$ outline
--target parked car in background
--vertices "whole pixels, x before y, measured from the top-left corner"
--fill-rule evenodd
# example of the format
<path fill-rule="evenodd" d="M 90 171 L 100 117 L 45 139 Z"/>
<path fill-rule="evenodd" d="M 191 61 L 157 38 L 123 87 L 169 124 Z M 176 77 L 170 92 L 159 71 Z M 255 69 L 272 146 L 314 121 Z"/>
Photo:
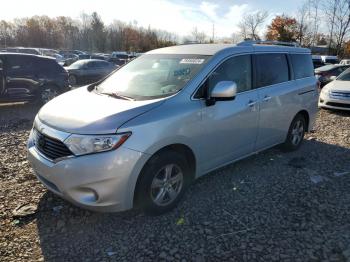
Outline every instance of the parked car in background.
<path fill-rule="evenodd" d="M 79 55 L 78 56 L 78 60 L 89 59 L 91 58 L 91 55 L 87 54 L 81 54 Z"/>
<path fill-rule="evenodd" d="M 321 57 L 323 62 L 326 64 L 338 64 L 339 62 L 339 60 L 337 56 L 332 56 L 322 55 Z"/>
<path fill-rule="evenodd" d="M 54 97 L 68 90 L 69 86 L 68 81 L 68 74 L 54 59 L 46 57 L 26 54 L 6 53 L 0 53 L 0 102 L 21 101 L 40 101 L 45 103 Z"/>
<path fill-rule="evenodd" d="M 110 57 L 110 55 L 109 54 L 99 53 L 94 53 L 96 54 L 92 54 L 90 57 L 90 59 L 95 59 L 104 60 L 108 61 Z"/>
<path fill-rule="evenodd" d="M 128 63 L 129 59 L 129 55 L 125 52 L 113 52 L 110 57 L 108 61 L 113 63 L 119 66 L 121 66 L 127 63 Z"/>
<path fill-rule="evenodd" d="M 320 82 L 320 86 L 322 87 L 327 84 L 334 79 L 331 78 L 337 77 L 339 75 L 348 68 L 350 67 L 350 65 L 342 65 L 336 64 L 338 65 L 326 65 L 315 69 L 315 75 L 319 82 Z"/>
<path fill-rule="evenodd" d="M 64 66 L 68 66 L 79 60 L 79 56 L 75 54 L 71 53 L 63 52 L 58 53 L 63 57 L 64 61 Z"/>
<path fill-rule="evenodd" d="M 320 94 L 318 106 L 322 108 L 336 109 L 345 110 L 350 110 L 350 69 L 347 69 L 341 74 L 333 81 L 327 84 L 322 90 Z"/>
<path fill-rule="evenodd" d="M 340 61 L 340 65 L 350 65 L 350 59 L 344 59 Z"/>
<path fill-rule="evenodd" d="M 315 69 L 319 67 L 324 66 L 325 64 L 322 59 L 321 56 L 317 55 L 312 55 L 312 59 L 313 65 Z"/>
<path fill-rule="evenodd" d="M 70 85 L 86 84 L 91 83 L 98 81 L 110 73 L 117 68 L 114 64 L 103 60 L 93 59 L 87 59 L 85 60 L 80 60 L 76 62 L 65 68 L 69 75 L 69 81 Z"/>
<path fill-rule="evenodd" d="M 281 143 L 287 151 L 300 148 L 305 133 L 312 128 L 317 112 L 318 91 L 309 49 L 268 45 L 243 45 L 201 44 L 176 46 L 154 50 L 135 59 L 96 84 L 76 89 L 55 99 L 43 107 L 37 115 L 28 143 L 28 160 L 32 165 L 38 178 L 49 190 L 81 207 L 97 211 L 122 211 L 137 206 L 152 214 L 164 213 L 175 207 L 191 181 L 213 170 Z"/>
<path fill-rule="evenodd" d="M 20 47 L 8 47 L 10 48 L 5 48 L 1 49 L 1 52 L 18 53 L 28 54 L 41 55 L 40 50 L 36 48 Z"/>
<path fill-rule="evenodd" d="M 57 63 L 61 65 L 62 67 L 65 63 L 65 59 L 66 60 L 62 55 L 60 55 L 58 51 L 53 49 L 48 49 L 40 48 L 39 50 L 41 55 L 44 56 L 52 57 L 56 59 Z"/>

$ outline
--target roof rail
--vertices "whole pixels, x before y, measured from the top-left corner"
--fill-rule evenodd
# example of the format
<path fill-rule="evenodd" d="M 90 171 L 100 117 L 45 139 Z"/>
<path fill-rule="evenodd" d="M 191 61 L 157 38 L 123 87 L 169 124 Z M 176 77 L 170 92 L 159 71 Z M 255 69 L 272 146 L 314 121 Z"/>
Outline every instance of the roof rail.
<path fill-rule="evenodd" d="M 288 42 L 276 41 L 264 40 L 266 41 L 258 40 L 247 40 L 242 42 L 241 42 L 236 45 L 239 46 L 246 46 L 259 45 L 257 44 L 264 45 L 276 45 L 287 46 L 296 47 L 300 47 L 300 45 L 296 42 Z"/>

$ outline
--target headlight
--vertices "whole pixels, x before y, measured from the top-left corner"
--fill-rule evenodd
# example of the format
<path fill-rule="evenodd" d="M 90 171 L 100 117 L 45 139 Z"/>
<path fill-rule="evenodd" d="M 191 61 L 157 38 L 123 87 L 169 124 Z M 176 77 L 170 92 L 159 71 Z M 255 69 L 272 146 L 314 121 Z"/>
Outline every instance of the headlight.
<path fill-rule="evenodd" d="M 321 91 L 321 94 L 324 96 L 328 96 L 329 94 L 329 89 L 328 89 L 324 87 Z"/>
<path fill-rule="evenodd" d="M 121 133 L 123 134 L 109 135 L 72 135 L 67 138 L 64 142 L 69 149 L 76 155 L 82 155 L 100 152 L 103 152 L 115 149 L 122 145 L 128 138 L 132 133 Z"/>

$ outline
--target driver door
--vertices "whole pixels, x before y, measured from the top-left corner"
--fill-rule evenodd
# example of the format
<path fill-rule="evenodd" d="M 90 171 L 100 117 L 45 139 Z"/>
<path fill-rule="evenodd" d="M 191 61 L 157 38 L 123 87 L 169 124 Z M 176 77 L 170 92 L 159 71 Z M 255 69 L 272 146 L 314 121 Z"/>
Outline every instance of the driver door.
<path fill-rule="evenodd" d="M 199 144 L 201 155 L 199 160 L 202 164 L 203 172 L 205 172 L 247 155 L 254 151 L 258 130 L 258 96 L 256 90 L 253 89 L 252 72 L 252 59 L 251 55 L 240 55 L 228 59 L 224 62 L 210 75 L 203 88 L 210 92 L 219 81 L 234 81 L 237 85 L 237 95 L 233 100 L 223 101 L 217 101 L 214 105 L 208 106 L 204 106 L 202 112 L 201 130 L 202 130 Z"/>

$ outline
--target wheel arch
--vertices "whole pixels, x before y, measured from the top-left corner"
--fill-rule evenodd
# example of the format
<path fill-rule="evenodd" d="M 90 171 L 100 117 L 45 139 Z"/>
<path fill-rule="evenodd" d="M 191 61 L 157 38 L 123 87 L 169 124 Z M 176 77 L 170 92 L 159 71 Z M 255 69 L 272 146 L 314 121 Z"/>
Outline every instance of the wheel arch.
<path fill-rule="evenodd" d="M 310 116 L 308 112 L 309 111 L 302 109 L 304 110 L 301 110 L 295 115 L 293 119 L 298 115 L 299 115 L 303 116 L 306 122 L 306 132 L 308 132 L 310 127 L 309 128 L 310 120 Z"/>
<path fill-rule="evenodd" d="M 175 144 L 171 144 L 164 146 L 156 151 L 155 153 L 150 156 L 141 169 L 140 173 L 139 173 L 134 187 L 133 198 L 133 206 L 136 206 L 137 202 L 137 196 L 136 198 L 138 187 L 140 186 L 140 182 L 142 174 L 144 169 L 147 165 L 151 161 L 153 157 L 166 151 L 173 151 L 181 154 L 185 156 L 187 162 L 190 168 L 191 180 L 194 180 L 196 176 L 196 159 L 195 155 L 193 151 L 188 145 L 181 143 L 173 143 Z"/>

